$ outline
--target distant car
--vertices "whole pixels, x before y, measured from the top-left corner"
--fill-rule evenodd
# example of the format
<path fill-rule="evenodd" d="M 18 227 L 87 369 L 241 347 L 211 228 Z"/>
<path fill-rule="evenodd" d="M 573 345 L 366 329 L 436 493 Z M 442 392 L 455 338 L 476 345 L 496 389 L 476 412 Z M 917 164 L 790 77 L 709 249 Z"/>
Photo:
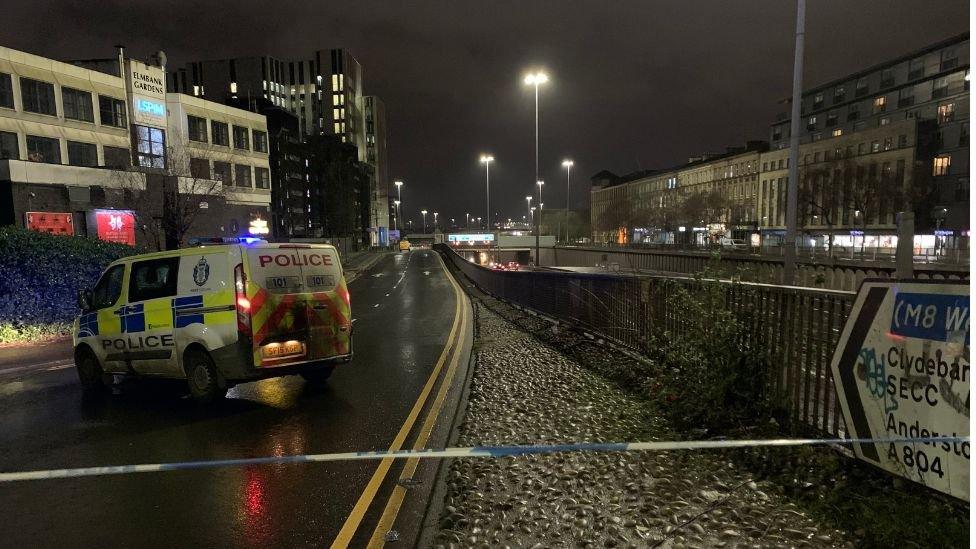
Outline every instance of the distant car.
<path fill-rule="evenodd" d="M 401 252 L 404 251 L 409 251 L 411 248 L 411 244 L 409 240 L 403 239 L 399 241 L 399 249 Z"/>
<path fill-rule="evenodd" d="M 517 271 L 521 268 L 519 263 L 514 261 L 509 261 L 505 266 L 507 270 L 513 271 Z"/>
<path fill-rule="evenodd" d="M 489 264 L 489 268 L 493 270 L 504 271 L 506 270 L 505 264 L 492 262 L 490 263 Z"/>
<path fill-rule="evenodd" d="M 741 239 L 725 238 L 721 238 L 719 242 L 720 246 L 724 248 L 733 249 L 739 249 L 743 250 L 748 247 L 745 241 Z"/>

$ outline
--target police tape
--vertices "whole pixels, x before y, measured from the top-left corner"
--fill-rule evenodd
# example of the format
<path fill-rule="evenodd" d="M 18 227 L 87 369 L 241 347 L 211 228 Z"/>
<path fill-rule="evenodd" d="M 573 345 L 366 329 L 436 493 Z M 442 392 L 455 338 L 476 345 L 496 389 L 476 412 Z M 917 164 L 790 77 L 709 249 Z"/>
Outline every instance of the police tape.
<path fill-rule="evenodd" d="M 160 463 L 56 469 L 0 473 L 0 482 L 70 478 L 242 466 L 392 459 L 491 458 L 574 452 L 667 451 L 830 445 L 871 444 L 946 443 L 969 443 L 969 436 L 938 437 L 842 439 L 773 439 L 666 441 L 619 443 L 575 443 L 571 444 L 453 447 L 434 449 L 310 454 Z"/>

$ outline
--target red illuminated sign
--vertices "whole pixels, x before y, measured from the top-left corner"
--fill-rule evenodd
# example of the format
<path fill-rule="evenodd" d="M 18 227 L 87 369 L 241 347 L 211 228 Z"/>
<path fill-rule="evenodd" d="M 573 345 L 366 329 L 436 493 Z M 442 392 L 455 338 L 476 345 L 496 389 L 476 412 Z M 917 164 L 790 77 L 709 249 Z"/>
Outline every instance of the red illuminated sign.
<path fill-rule="evenodd" d="M 134 215 L 131 211 L 121 210 L 94 210 L 94 215 L 97 234 L 98 238 L 107 241 L 131 245 L 135 245 L 135 219 Z"/>
<path fill-rule="evenodd" d="M 69 236 L 74 234 L 73 218 L 71 213 L 43 212 L 27 212 L 26 215 L 28 229 L 55 234 Z"/>

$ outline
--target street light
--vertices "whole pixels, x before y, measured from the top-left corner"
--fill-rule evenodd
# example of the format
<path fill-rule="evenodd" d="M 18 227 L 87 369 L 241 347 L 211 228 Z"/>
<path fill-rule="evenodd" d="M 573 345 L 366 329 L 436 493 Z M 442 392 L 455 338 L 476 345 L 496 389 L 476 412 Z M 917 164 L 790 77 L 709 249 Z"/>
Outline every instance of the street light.
<path fill-rule="evenodd" d="M 426 218 L 427 210 L 423 210 L 421 211 L 423 218 L 423 233 L 426 234 Z"/>
<path fill-rule="evenodd" d="M 466 212 L 465 215 L 465 229 L 467 229 L 470 227 L 469 220 L 469 213 Z"/>
<path fill-rule="evenodd" d="M 535 106 L 535 177 L 538 182 L 540 180 L 539 167 L 540 160 L 539 141 L 539 135 L 540 131 L 539 122 L 539 86 L 544 83 L 548 82 L 548 77 L 544 72 L 528 73 L 524 78 L 524 84 L 534 86 Z M 539 236 L 541 229 L 541 211 L 540 213 L 540 219 L 537 223 L 536 234 L 536 255 L 535 260 L 537 266 L 540 263 L 539 250 Z M 540 186 L 540 203 L 541 201 L 541 184 Z"/>
<path fill-rule="evenodd" d="M 400 215 L 399 210 L 399 204 L 402 202 L 401 189 L 403 182 L 399 180 L 394 182 L 397 189 L 398 195 L 397 201 L 394 202 L 397 204 L 398 209 L 397 214 L 397 224 L 399 223 L 399 219 Z"/>
<path fill-rule="evenodd" d="M 395 221 L 395 226 L 398 231 L 399 231 L 400 212 L 400 206 L 401 202 L 398 198 L 398 200 L 394 200 L 396 214 Z"/>
<path fill-rule="evenodd" d="M 485 164 L 486 174 L 486 218 L 489 224 L 489 229 L 491 224 L 490 219 L 491 219 L 490 212 L 490 201 L 489 178 L 489 169 L 490 163 L 494 161 L 493 156 L 484 154 L 480 158 L 481 163 Z"/>
<path fill-rule="evenodd" d="M 540 214 L 538 218 L 536 223 L 537 227 L 537 247 L 536 260 L 538 265 L 538 252 L 539 236 L 541 233 L 542 209 L 543 209 L 542 196 L 542 191 L 544 182 L 540 180 L 536 182 L 539 190 L 539 204 L 538 209 Z"/>
<path fill-rule="evenodd" d="M 481 228 L 481 222 L 482 218 L 481 217 L 477 217 L 478 226 L 477 224 L 477 226 L 480 231 Z"/>
<path fill-rule="evenodd" d="M 434 220 L 434 233 L 436 233 L 437 229 L 437 222 L 438 212 L 433 212 Z"/>
<path fill-rule="evenodd" d="M 569 240 L 569 232 L 568 217 L 570 205 L 570 175 L 571 169 L 574 163 L 571 159 L 567 159 L 562 162 L 562 166 L 566 167 L 567 179 L 566 211 L 565 217 L 566 237 L 566 242 L 570 241 Z"/>

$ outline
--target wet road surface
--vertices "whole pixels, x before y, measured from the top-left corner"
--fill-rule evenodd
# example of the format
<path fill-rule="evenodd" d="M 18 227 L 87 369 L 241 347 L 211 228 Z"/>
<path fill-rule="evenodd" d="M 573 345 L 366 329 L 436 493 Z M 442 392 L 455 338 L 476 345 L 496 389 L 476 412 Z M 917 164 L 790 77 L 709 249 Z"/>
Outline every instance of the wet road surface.
<path fill-rule="evenodd" d="M 106 398 L 84 399 L 73 368 L 60 365 L 54 350 L 50 365 L 27 371 L 7 363 L 0 372 L 0 471 L 9 471 L 388 449 L 445 349 L 456 318 L 457 294 L 434 251 L 423 250 L 386 256 L 350 285 L 355 328 L 354 361 L 338 367 L 327 387 L 315 389 L 295 375 L 236 386 L 226 400 L 208 408 L 196 405 L 185 396 L 184 383 L 135 380 L 123 382 Z M 5 547 L 187 547 L 266 547 L 327 546 L 332 543 L 377 468 L 377 461 L 240 467 L 0 484 L 0 514 L 5 520 Z M 350 544 L 365 545 L 400 472 L 400 461 L 392 467 Z M 411 431 L 404 446 L 409 448 L 419 427 Z M 455 408 L 445 405 L 445 416 Z"/>

